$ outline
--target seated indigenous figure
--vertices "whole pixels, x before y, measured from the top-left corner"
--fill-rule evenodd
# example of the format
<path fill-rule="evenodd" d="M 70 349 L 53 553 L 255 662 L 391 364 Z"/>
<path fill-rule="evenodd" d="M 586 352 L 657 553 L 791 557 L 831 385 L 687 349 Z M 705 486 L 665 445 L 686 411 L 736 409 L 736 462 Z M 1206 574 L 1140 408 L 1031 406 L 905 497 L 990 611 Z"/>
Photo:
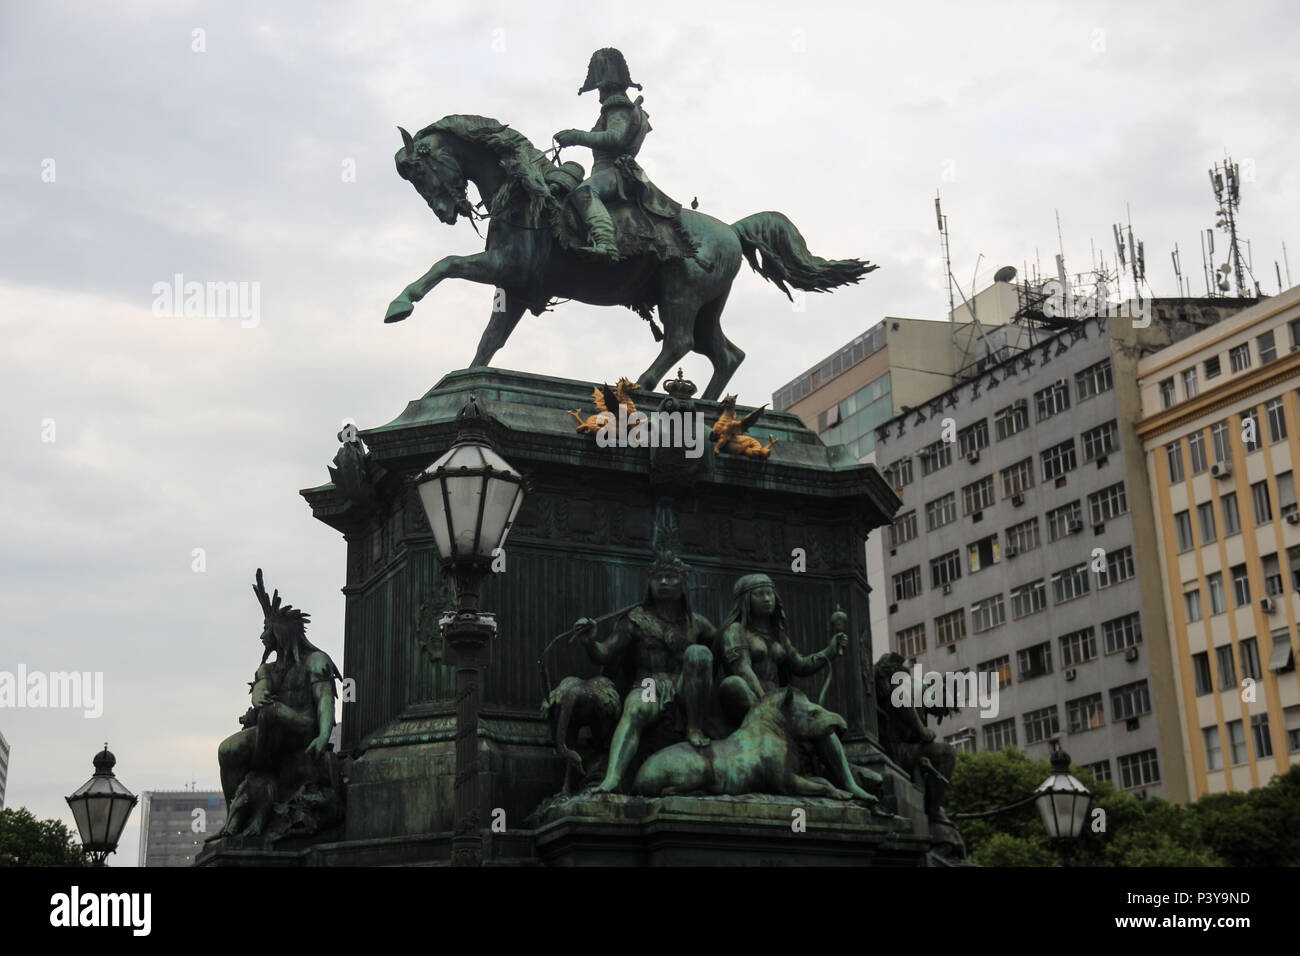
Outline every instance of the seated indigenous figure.
<path fill-rule="evenodd" d="M 304 633 L 310 615 L 282 603 L 277 590 L 269 599 L 264 587 L 262 570 L 257 569 L 254 590 L 265 613 L 261 639 L 265 650 L 251 686 L 251 706 L 239 721 L 245 728 L 221 742 L 218 755 L 222 785 L 229 812 L 222 835 L 279 837 L 291 831 L 312 832 L 334 821 L 342 797 L 328 742 L 334 723 L 335 680 L 343 679 L 330 657 L 307 640 Z"/>
<path fill-rule="evenodd" d="M 836 633 L 825 648 L 805 657 L 794 646 L 786 630 L 784 610 L 772 580 L 766 574 L 750 574 L 740 578 L 733 588 L 733 608 L 722 625 L 721 650 L 728 676 L 722 681 L 719 690 L 723 710 L 731 720 L 741 720 L 757 702 L 778 689 L 790 686 L 792 677 L 814 674 L 826 668 L 847 643 L 847 635 Z M 869 803 L 875 803 L 878 799 L 859 785 L 838 737 L 832 733 L 818 738 L 815 748 L 830 780 L 838 787 Z M 876 777 L 872 772 L 859 768 L 859 773 Z"/>
<path fill-rule="evenodd" d="M 651 566 L 644 602 L 620 617 L 607 639 L 598 642 L 595 622 L 585 617 L 577 623 L 591 661 L 623 672 L 631 681 L 612 740 L 606 774 L 598 790 L 610 793 L 619 790 L 640 746 L 643 731 L 665 722 L 698 748 L 710 744 L 702 729 L 711 704 L 713 657 L 709 648 L 715 638 L 715 629 L 706 618 L 690 610 L 687 587 L 688 567 L 670 551 L 661 551 Z"/>

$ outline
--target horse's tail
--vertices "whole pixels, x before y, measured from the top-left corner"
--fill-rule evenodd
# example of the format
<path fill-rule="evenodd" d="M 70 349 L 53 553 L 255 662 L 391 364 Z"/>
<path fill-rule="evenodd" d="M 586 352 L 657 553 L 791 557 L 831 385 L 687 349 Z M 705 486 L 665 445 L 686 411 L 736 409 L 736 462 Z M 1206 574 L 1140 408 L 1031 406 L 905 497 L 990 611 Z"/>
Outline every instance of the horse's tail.
<path fill-rule="evenodd" d="M 826 260 L 811 254 L 802 235 L 790 220 L 783 213 L 768 211 L 746 217 L 731 225 L 740 240 L 743 253 L 753 269 L 791 298 L 787 283 L 800 291 L 825 292 L 845 284 L 856 283 L 866 274 L 879 267 L 858 259 Z M 762 252 L 761 263 L 757 255 Z"/>

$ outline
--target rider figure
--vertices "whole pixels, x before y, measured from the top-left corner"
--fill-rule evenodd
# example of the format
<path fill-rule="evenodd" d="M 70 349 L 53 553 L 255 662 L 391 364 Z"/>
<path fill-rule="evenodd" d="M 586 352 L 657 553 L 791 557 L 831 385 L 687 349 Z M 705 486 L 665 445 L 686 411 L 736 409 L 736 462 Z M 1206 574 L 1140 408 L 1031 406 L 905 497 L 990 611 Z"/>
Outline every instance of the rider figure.
<path fill-rule="evenodd" d="M 613 221 L 604 202 L 614 198 L 627 199 L 629 189 L 635 194 L 647 178 L 634 159 L 651 127 L 639 96 L 634 103 L 627 96 L 628 87 L 643 88 L 631 80 L 628 67 L 621 52 L 613 48 L 604 48 L 592 54 L 585 82 L 578 95 L 598 89 L 601 105 L 601 116 L 591 132 L 569 129 L 560 131 L 553 136 L 559 146 L 582 146 L 592 149 L 594 160 L 592 175 L 575 190 L 574 201 L 586 221 L 588 244 L 585 250 L 612 260 L 618 259 Z"/>

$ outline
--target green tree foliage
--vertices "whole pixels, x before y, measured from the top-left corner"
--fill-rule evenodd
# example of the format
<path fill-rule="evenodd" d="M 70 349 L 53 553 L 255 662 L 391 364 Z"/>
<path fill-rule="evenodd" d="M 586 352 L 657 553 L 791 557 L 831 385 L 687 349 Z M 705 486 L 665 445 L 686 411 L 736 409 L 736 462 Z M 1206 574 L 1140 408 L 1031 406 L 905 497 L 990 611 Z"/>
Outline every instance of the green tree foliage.
<path fill-rule="evenodd" d="M 1207 798 L 1187 808 L 1161 799 L 1140 799 L 1116 789 L 1110 782 L 1095 780 L 1086 770 L 1071 770 L 1094 794 L 1088 827 L 1070 849 L 1070 865 L 1110 867 L 1159 866 L 1276 865 L 1300 864 L 1300 834 L 1292 835 L 1285 822 L 1300 813 L 1300 775 L 1294 770 L 1268 787 L 1246 793 Z M 946 803 L 949 814 L 989 811 L 1015 802 L 1031 794 L 1052 773 L 1048 760 L 1032 760 L 1013 747 L 1003 751 L 960 755 Z M 1058 850 L 1050 842 L 1036 807 L 1032 803 L 991 817 L 957 820 L 972 862 L 988 866 L 1060 866 Z"/>
<path fill-rule="evenodd" d="M 0 866 L 45 867 L 78 867 L 89 866 L 90 862 L 76 838 L 62 822 L 53 819 L 39 820 L 25 808 L 0 810 Z"/>

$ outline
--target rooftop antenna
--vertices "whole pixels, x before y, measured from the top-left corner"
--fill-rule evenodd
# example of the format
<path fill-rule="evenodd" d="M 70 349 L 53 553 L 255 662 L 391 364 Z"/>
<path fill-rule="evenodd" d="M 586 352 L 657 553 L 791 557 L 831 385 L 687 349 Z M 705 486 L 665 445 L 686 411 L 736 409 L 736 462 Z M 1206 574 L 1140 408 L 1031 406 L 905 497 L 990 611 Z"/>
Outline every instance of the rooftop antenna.
<path fill-rule="evenodd" d="M 1200 238 L 1203 266 L 1203 273 L 1206 286 L 1206 297 L 1215 297 L 1216 291 L 1210 286 L 1210 261 L 1213 255 L 1213 230 L 1206 229 L 1199 234 Z"/>
<path fill-rule="evenodd" d="M 1209 170 L 1210 181 L 1219 207 L 1215 213 L 1219 216 L 1214 227 L 1224 230 L 1229 238 L 1228 259 L 1217 270 L 1221 275 L 1218 284 L 1221 291 L 1229 291 L 1228 276 L 1232 276 L 1238 297 L 1248 297 L 1246 275 L 1249 270 L 1241 252 L 1237 221 L 1240 203 L 1240 177 L 1239 168 L 1226 153 L 1223 163 L 1217 164 Z M 1256 295 L 1259 290 L 1256 282 Z"/>
<path fill-rule="evenodd" d="M 936 190 L 935 207 L 936 220 L 940 236 L 944 262 L 945 280 L 947 287 L 949 306 L 950 337 L 952 354 L 954 382 L 959 366 L 957 336 L 955 316 L 955 305 L 953 291 L 953 281 L 951 269 L 950 238 L 947 222 L 947 218 L 942 211 L 939 190 Z"/>
<path fill-rule="evenodd" d="M 1280 244 L 1282 245 L 1283 259 L 1283 263 L 1285 267 L 1287 283 L 1287 287 L 1289 288 L 1292 282 L 1289 267 L 1289 262 L 1285 243 L 1284 241 Z"/>
<path fill-rule="evenodd" d="M 1184 288 L 1184 281 L 1181 268 L 1179 247 L 1176 241 L 1174 250 L 1170 253 L 1176 278 L 1176 283 L 1178 290 L 1178 294 L 1181 296 L 1185 295 Z"/>

